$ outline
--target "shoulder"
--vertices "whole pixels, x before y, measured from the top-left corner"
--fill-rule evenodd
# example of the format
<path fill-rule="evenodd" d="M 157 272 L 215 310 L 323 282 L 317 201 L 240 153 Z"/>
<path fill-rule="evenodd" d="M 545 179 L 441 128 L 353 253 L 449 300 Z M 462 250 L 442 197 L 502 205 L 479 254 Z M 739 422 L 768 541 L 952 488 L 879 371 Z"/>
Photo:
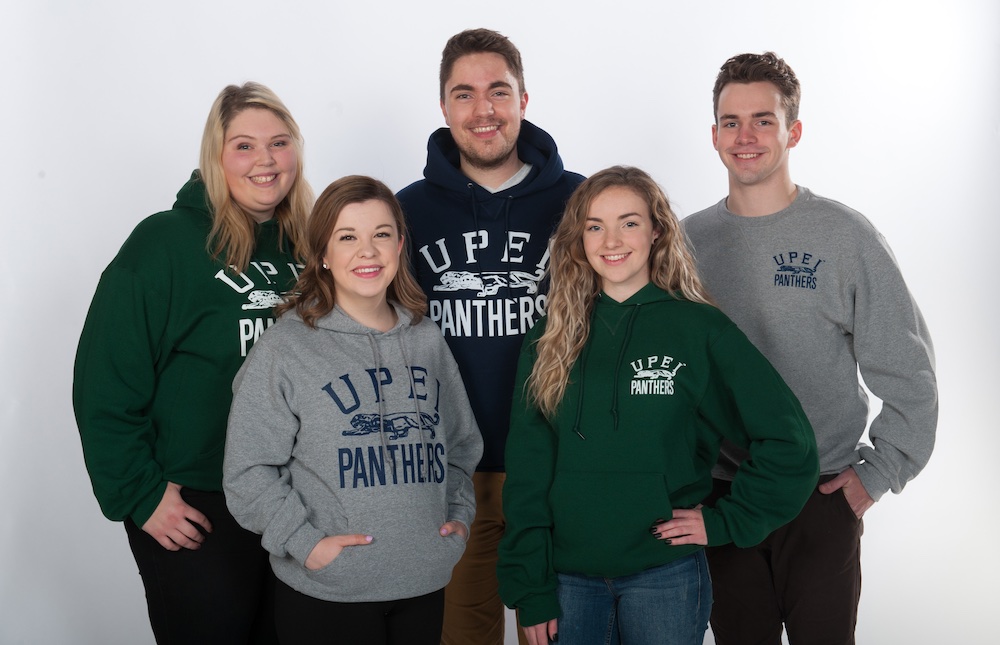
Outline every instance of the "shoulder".
<path fill-rule="evenodd" d="M 711 206 L 687 216 L 680 221 L 681 226 L 685 233 L 689 235 L 697 235 L 711 228 L 716 225 L 721 224 L 722 220 L 718 217 L 719 209 L 725 199 Z"/>
<path fill-rule="evenodd" d="M 211 260 L 206 246 L 211 223 L 206 214 L 180 208 L 154 214 L 141 221 L 126 240 L 112 263 L 113 267 L 141 272 L 146 269 L 157 270 L 165 263 L 171 263 L 176 258 Z"/>

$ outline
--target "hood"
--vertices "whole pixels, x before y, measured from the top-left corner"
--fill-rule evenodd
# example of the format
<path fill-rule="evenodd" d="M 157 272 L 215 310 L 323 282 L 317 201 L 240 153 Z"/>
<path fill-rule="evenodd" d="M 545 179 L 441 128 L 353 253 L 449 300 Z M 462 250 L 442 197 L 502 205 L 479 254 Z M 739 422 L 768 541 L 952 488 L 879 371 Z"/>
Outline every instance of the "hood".
<path fill-rule="evenodd" d="M 520 197 L 548 189 L 562 178 L 564 168 L 555 142 L 548 133 L 526 120 L 522 120 L 517 145 L 518 158 L 534 167 L 528 177 L 517 185 L 496 195 L 506 197 Z M 429 138 L 427 163 L 423 173 L 427 181 L 448 190 L 467 193 L 471 184 L 478 200 L 483 201 L 492 198 L 494 194 L 472 183 L 460 170 L 460 154 L 449 129 L 445 127 L 435 131 Z"/>
<path fill-rule="evenodd" d="M 205 185 L 201 178 L 200 170 L 194 170 L 189 179 L 178 192 L 173 208 L 178 209 L 180 208 L 197 211 L 210 215 L 211 211 L 208 200 Z"/>

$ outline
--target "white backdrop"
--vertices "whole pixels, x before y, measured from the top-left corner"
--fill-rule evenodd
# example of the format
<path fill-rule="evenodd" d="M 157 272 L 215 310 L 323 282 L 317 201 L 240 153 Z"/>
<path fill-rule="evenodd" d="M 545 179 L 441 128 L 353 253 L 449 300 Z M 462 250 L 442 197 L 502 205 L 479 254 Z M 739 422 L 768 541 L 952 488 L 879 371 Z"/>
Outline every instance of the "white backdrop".
<path fill-rule="evenodd" d="M 803 83 L 803 142 L 793 151 L 792 179 L 864 212 L 885 233 L 926 316 L 937 350 L 941 403 L 939 442 L 928 469 L 899 496 L 888 495 L 866 515 L 863 594 L 857 634 L 860 643 L 984 643 L 996 604 L 1000 557 L 992 541 L 997 531 L 998 435 L 996 284 L 989 271 L 999 228 L 995 193 L 1000 171 L 1000 7 L 991 0 L 808 3 L 789 0 L 702 3 L 512 0 L 504 4 L 402 1 L 357 3 L 176 0 L 158 5 L 111 0 L 29 2 L 0 0 L 0 57 L 4 61 L 0 121 L 6 127 L 0 176 L 11 197 L 1 208 L 0 298 L 8 304 L 0 344 L 0 643 L 151 643 L 140 582 L 121 525 L 104 520 L 91 493 L 70 405 L 71 369 L 78 336 L 99 275 L 139 219 L 169 207 L 197 160 L 200 135 L 210 104 L 224 84 L 254 79 L 272 87 L 293 111 L 306 137 L 306 173 L 317 192 L 345 173 L 372 174 L 398 190 L 422 174 L 427 134 L 444 123 L 438 107 L 437 65 L 444 41 L 462 28 L 485 26 L 503 31 L 520 47 L 526 63 L 527 117 L 553 134 L 568 168 L 586 174 L 619 162 L 642 166 L 663 184 L 682 217 L 719 200 L 726 191 L 726 174 L 710 144 L 711 88 L 718 66 L 733 53 L 774 49 L 791 63 Z"/>

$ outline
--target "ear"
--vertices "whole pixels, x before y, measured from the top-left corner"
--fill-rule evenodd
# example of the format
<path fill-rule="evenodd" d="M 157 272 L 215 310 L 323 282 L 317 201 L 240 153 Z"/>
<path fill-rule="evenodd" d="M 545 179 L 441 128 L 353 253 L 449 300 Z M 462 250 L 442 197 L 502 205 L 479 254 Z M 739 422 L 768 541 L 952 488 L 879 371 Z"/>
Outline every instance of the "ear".
<path fill-rule="evenodd" d="M 711 127 L 712 144 L 714 149 L 718 151 L 718 129 L 717 124 L 713 123 Z"/>
<path fill-rule="evenodd" d="M 447 110 L 446 105 L 443 99 L 440 103 L 441 110 L 446 124 L 450 127 L 449 119 Z"/>
<path fill-rule="evenodd" d="M 787 147 L 788 149 L 795 147 L 800 141 L 802 134 L 802 124 L 800 120 L 795 120 L 789 129 L 789 137 Z"/>
<path fill-rule="evenodd" d="M 520 104 L 520 117 L 523 121 L 525 117 L 526 105 L 527 107 L 529 97 L 527 92 L 523 92 L 521 97 Z"/>
<path fill-rule="evenodd" d="M 399 237 L 399 241 L 397 249 L 397 258 L 401 253 L 402 249 L 405 242 L 405 237 L 401 234 Z"/>

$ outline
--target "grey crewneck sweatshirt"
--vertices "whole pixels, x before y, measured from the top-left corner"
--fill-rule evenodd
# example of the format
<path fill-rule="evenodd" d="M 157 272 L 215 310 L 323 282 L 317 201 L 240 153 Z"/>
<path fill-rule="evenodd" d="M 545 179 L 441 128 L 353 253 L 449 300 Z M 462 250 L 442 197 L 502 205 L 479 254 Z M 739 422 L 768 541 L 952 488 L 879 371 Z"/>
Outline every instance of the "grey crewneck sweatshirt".
<path fill-rule="evenodd" d="M 932 344 L 925 322 L 901 275 L 897 263 L 885 239 L 863 215 L 839 203 L 798 187 L 796 198 L 787 209 L 762 217 L 741 217 L 727 210 L 725 200 L 682 221 L 705 285 L 720 306 L 776 368 L 800 400 L 816 434 L 822 474 L 834 474 L 853 466 L 871 497 L 877 501 L 888 489 L 897 493 L 926 465 L 934 444 L 938 404 Z M 871 445 L 860 443 L 867 424 L 868 402 L 857 377 L 859 368 L 866 384 L 885 404 L 869 430 Z M 730 480 L 744 454 L 727 445 L 714 475 Z"/>
<path fill-rule="evenodd" d="M 234 400 L 229 420 L 224 468 L 224 487 L 229 508 L 241 525 L 260 534 L 277 577 L 293 588 L 312 597 L 339 602 L 383 601 L 419 596 L 445 587 L 465 546 L 461 535 L 440 536 L 439 527 L 452 519 L 470 526 L 476 509 L 471 477 L 482 454 L 482 442 L 457 366 L 437 327 L 426 317 L 413 326 L 408 312 L 396 305 L 399 322 L 387 333 L 367 328 L 337 309 L 317 321 L 317 329 L 308 328 L 294 312 L 287 313 L 260 337 L 234 381 Z M 303 563 L 321 538 L 336 534 L 372 534 L 372 544 L 348 547 L 328 565 L 317 571 L 306 570 Z"/>

